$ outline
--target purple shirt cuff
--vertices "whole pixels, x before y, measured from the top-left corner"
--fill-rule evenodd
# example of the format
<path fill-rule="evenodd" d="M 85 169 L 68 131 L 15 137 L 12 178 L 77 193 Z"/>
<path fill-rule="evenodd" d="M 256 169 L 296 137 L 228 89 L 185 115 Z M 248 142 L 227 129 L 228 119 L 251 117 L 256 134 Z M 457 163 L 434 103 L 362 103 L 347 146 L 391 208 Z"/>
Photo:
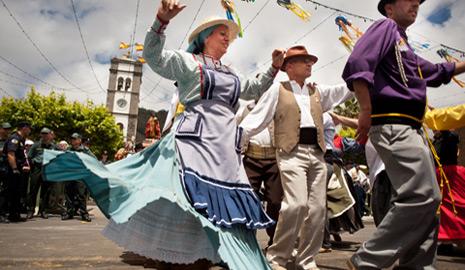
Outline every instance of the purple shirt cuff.
<path fill-rule="evenodd" d="M 444 81 L 444 85 L 445 84 L 449 83 L 454 75 L 454 74 L 456 67 L 456 63 L 452 63 L 446 62 L 448 63 L 443 63 L 443 66 L 447 75 L 447 76 Z"/>
<path fill-rule="evenodd" d="M 368 85 L 368 88 L 371 88 L 373 86 L 374 82 L 374 73 L 369 71 L 362 71 L 353 74 L 345 79 L 345 80 L 350 91 L 354 91 L 353 84 L 354 81 L 357 80 L 361 80 L 365 81 Z"/>

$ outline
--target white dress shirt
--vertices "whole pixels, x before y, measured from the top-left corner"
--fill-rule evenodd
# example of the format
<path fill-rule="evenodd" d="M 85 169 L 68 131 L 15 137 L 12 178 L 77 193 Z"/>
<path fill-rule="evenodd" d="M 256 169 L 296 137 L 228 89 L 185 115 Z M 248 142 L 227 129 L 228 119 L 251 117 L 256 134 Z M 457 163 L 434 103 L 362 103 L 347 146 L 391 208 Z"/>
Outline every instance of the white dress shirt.
<path fill-rule="evenodd" d="M 279 90 L 282 83 L 274 83 L 269 90 L 264 93 L 253 110 L 246 116 L 240 124 L 240 126 L 243 130 L 243 135 L 241 144 L 244 146 L 248 143 L 251 137 L 257 134 L 268 126 L 273 120 L 275 114 L 279 96 Z M 320 101 L 323 111 L 324 112 L 328 111 L 339 104 L 353 97 L 345 83 L 332 86 L 320 85 L 316 85 L 316 89 L 320 94 Z M 301 112 L 301 127 L 315 127 L 315 125 L 311 114 L 309 90 L 306 84 L 302 87 L 295 81 L 291 81 L 291 86 L 298 105 Z"/>

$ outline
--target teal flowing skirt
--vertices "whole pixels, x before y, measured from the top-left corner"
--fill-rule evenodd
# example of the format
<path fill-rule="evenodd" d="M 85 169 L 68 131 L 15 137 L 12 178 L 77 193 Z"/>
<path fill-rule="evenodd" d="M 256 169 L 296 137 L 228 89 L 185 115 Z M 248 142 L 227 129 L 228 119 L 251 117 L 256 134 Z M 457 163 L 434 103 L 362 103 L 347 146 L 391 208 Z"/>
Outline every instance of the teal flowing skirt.
<path fill-rule="evenodd" d="M 270 269 L 255 237 L 256 231 L 248 229 L 240 224 L 227 228 L 216 226 L 205 217 L 196 211 L 186 197 L 179 175 L 179 165 L 175 148 L 175 138 L 173 131 L 156 144 L 151 146 L 136 154 L 105 166 L 91 156 L 77 152 L 62 152 L 46 150 L 44 154 L 44 174 L 48 181 L 82 180 L 88 188 L 92 197 L 100 209 L 110 221 L 102 233 L 107 237 L 126 249 L 150 258 L 167 262 L 187 264 L 202 259 L 224 263 L 231 269 Z"/>

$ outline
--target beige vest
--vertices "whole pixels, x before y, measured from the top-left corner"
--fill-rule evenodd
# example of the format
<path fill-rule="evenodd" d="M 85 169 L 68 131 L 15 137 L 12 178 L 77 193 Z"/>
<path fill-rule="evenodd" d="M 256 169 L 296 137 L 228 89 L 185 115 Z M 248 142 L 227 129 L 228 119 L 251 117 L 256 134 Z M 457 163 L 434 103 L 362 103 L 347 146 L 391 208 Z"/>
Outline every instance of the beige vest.
<path fill-rule="evenodd" d="M 279 91 L 278 101 L 274 118 L 274 125 L 275 123 L 274 131 L 275 145 L 278 150 L 289 154 L 295 148 L 299 141 L 300 133 L 300 128 L 301 112 L 296 100 L 290 84 L 289 82 L 282 82 Z M 311 115 L 317 129 L 317 138 L 318 144 L 322 151 L 325 152 L 324 130 L 323 119 L 323 112 L 320 101 L 320 93 L 310 84 L 308 85 L 311 105 Z"/>

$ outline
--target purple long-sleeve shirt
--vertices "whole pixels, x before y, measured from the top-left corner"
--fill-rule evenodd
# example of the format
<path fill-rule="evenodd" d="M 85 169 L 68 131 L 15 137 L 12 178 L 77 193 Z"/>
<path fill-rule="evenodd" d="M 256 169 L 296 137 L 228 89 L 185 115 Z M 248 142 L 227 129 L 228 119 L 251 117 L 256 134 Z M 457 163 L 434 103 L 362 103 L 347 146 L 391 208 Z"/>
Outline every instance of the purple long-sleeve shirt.
<path fill-rule="evenodd" d="M 408 42 L 406 32 L 391 19 L 382 19 L 374 23 L 358 41 L 346 64 L 342 76 L 350 90 L 353 90 L 353 83 L 356 79 L 365 81 L 369 86 L 372 105 L 372 114 L 397 113 L 403 113 L 421 119 L 423 118 L 426 102 L 426 86 L 437 87 L 451 80 L 455 67 L 454 63 L 433 64 L 415 54 Z M 396 54 L 396 44 L 400 55 Z M 401 65 L 399 65 L 398 59 L 401 59 Z M 405 76 L 401 75 L 403 68 Z"/>

